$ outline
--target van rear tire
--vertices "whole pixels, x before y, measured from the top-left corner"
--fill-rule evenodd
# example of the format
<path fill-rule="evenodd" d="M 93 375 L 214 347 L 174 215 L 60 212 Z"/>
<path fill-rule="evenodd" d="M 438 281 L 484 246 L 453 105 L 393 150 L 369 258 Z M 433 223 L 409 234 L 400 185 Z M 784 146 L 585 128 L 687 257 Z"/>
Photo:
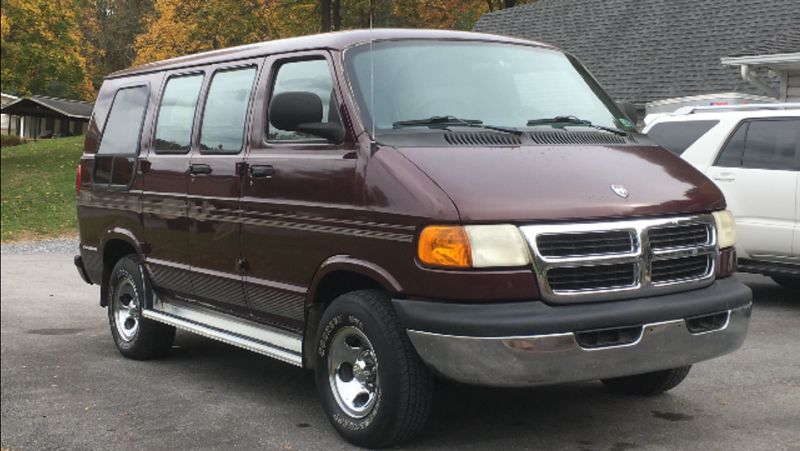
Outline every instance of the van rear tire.
<path fill-rule="evenodd" d="M 143 267 L 137 260 L 136 255 L 128 255 L 119 260 L 112 271 L 108 281 L 108 315 L 111 331 L 116 347 L 123 356 L 138 360 L 147 360 L 159 357 L 167 353 L 171 349 L 176 332 L 174 327 L 141 317 L 146 299 L 152 299 L 151 285 L 145 278 L 147 277 Z"/>
<path fill-rule="evenodd" d="M 344 294 L 335 299 L 322 315 L 316 344 L 315 363 L 315 378 L 325 412 L 337 432 L 350 443 L 367 448 L 381 448 L 391 446 L 410 440 L 422 431 L 428 419 L 432 403 L 433 377 L 414 349 L 404 329 L 400 325 L 389 297 L 379 290 L 363 290 Z"/>
<path fill-rule="evenodd" d="M 687 376 L 691 368 L 691 364 L 682 367 L 642 374 L 601 380 L 604 385 L 614 392 L 631 395 L 642 396 L 654 396 L 665 392 L 679 385 Z"/>

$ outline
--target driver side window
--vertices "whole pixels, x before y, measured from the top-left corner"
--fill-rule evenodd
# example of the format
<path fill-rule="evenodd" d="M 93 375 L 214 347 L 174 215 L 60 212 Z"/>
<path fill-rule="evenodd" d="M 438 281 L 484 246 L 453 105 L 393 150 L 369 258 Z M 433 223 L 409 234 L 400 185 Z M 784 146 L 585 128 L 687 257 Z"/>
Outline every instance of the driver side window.
<path fill-rule="evenodd" d="M 284 63 L 279 67 L 275 79 L 271 96 L 288 92 L 309 92 L 318 96 L 322 104 L 322 123 L 340 123 L 338 108 L 333 88 L 333 82 L 327 60 L 322 59 L 295 61 Z M 267 125 L 267 137 L 268 141 L 284 142 L 289 141 L 325 141 L 319 137 L 296 131 L 281 130 L 268 120 Z"/>

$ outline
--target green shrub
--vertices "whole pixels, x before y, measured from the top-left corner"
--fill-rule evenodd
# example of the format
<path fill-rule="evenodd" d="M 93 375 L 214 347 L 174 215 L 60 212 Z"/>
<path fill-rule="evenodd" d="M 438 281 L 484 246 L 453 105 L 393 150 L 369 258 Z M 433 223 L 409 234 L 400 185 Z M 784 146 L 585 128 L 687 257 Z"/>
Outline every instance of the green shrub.
<path fill-rule="evenodd" d="M 8 135 L 2 134 L 4 135 L 0 135 L 0 147 L 4 147 L 18 145 L 26 143 L 24 139 L 14 135 Z"/>

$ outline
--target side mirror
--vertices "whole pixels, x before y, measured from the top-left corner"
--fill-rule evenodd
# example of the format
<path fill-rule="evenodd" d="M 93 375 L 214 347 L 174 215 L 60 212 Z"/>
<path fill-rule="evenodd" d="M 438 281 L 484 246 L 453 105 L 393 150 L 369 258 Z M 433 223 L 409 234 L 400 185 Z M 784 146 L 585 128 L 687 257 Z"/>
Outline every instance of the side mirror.
<path fill-rule="evenodd" d="M 345 137 L 345 131 L 341 124 L 333 122 L 322 122 L 322 102 L 319 96 L 313 93 L 304 91 L 292 91 L 274 95 L 269 106 L 269 120 L 278 129 L 305 133 L 321 137 L 335 144 L 343 142 Z"/>
<path fill-rule="evenodd" d="M 639 114 L 637 109 L 635 105 L 629 102 L 621 102 L 617 105 L 627 117 L 632 121 L 634 125 L 638 124 L 639 120 Z"/>

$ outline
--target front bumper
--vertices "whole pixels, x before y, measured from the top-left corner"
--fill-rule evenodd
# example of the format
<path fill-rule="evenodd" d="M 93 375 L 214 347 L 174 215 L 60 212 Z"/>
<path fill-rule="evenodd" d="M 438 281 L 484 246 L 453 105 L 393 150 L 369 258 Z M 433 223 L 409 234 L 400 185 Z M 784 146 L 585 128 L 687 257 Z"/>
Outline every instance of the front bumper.
<path fill-rule="evenodd" d="M 421 330 L 413 326 L 415 315 L 414 301 L 394 300 L 399 317 L 406 325 L 410 339 L 423 361 L 436 372 L 446 377 L 466 383 L 493 386 L 530 386 L 625 376 L 684 366 L 730 353 L 740 347 L 745 338 L 751 312 L 752 295 L 749 289 L 734 279 L 724 279 L 707 288 L 669 295 L 608 303 L 536 308 L 539 312 L 528 318 L 501 313 L 510 307 L 512 314 L 520 308 L 517 304 L 496 304 L 495 315 L 472 324 L 477 334 L 453 334 L 446 331 L 463 330 L 467 327 L 464 317 L 471 317 L 474 306 L 450 304 L 453 324 L 440 326 L 442 330 Z M 586 335 L 596 337 L 600 334 L 624 330 L 622 344 L 587 346 Z M 486 331 L 497 331 L 506 329 L 514 333 L 485 335 Z M 530 333 L 518 333 L 525 321 L 530 325 Z M 717 318 L 704 324 L 705 318 Z"/>

